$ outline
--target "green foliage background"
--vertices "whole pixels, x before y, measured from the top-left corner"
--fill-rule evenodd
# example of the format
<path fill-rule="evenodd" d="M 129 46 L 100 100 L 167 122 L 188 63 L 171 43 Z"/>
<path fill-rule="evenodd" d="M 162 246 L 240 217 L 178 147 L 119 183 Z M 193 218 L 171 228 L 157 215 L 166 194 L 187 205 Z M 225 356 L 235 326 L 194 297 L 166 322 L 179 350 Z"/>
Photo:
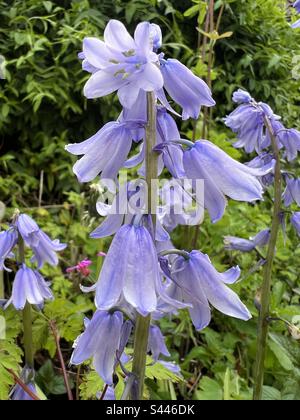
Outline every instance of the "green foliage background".
<path fill-rule="evenodd" d="M 62 255 L 60 268 L 45 269 L 44 273 L 53 283 L 56 300 L 45 307 L 45 317 L 35 313 L 34 335 L 37 354 L 38 384 L 49 398 L 63 398 L 65 393 L 55 354 L 55 343 L 49 331 L 48 320 L 55 320 L 59 329 L 66 358 L 70 355 L 72 342 L 83 329 L 83 316 L 92 314 L 93 304 L 90 298 L 81 294 L 78 287 L 80 278 L 65 276 L 65 269 L 85 257 L 93 259 L 95 273 L 100 269 L 101 261 L 96 259 L 97 251 L 106 250 L 110 241 L 89 241 L 88 234 L 99 221 L 94 210 L 96 191 L 88 186 L 79 186 L 72 172 L 72 158 L 63 150 L 66 143 L 83 140 L 98 130 L 104 123 L 117 117 L 120 108 L 114 95 L 95 101 L 86 101 L 81 92 L 88 75 L 83 72 L 77 56 L 84 36 L 101 36 L 108 19 L 119 18 L 132 30 L 140 20 L 150 20 L 162 25 L 166 54 L 180 59 L 202 77 L 207 76 L 207 66 L 199 60 L 197 21 L 202 1 L 178 0 L 86 0 L 60 1 L 14 0 L 0 2 L 0 54 L 6 58 L 6 80 L 0 80 L 0 199 L 7 207 L 3 227 L 16 207 L 33 215 L 47 232 L 68 242 L 70 248 Z M 239 263 L 243 270 L 243 281 L 234 286 L 254 315 L 253 321 L 245 323 L 225 317 L 215 311 L 212 324 L 201 333 L 195 332 L 185 311 L 174 319 L 161 321 L 174 360 L 180 363 L 185 380 L 179 382 L 161 369 L 147 372 L 147 396 L 158 399 L 208 399 L 243 400 L 251 398 L 257 315 L 254 300 L 261 282 L 261 270 L 252 272 L 257 260 L 257 256 L 224 252 L 223 235 L 235 235 L 247 238 L 270 224 L 270 200 L 267 196 L 265 201 L 256 206 L 230 202 L 226 216 L 217 225 L 211 225 L 207 219 L 201 228 L 197 247 L 208 254 L 220 270 Z M 215 121 L 210 139 L 235 157 L 245 160 L 251 159 L 231 148 L 229 140 L 233 135 L 222 125 L 222 118 L 232 110 L 231 94 L 238 87 L 247 88 L 256 99 L 268 102 L 290 127 L 300 128 L 299 118 L 300 82 L 292 77 L 295 56 L 300 56 L 300 32 L 291 30 L 287 22 L 286 0 L 217 0 L 215 6 L 216 17 L 224 3 L 225 9 L 219 32 L 234 32 L 231 37 L 216 42 L 213 73 L 213 93 L 217 103 L 213 116 Z M 293 340 L 283 322 L 273 322 L 271 328 L 266 366 L 265 399 L 300 399 L 300 341 Z M 300 321 L 299 239 L 288 226 L 286 244 L 282 235 L 278 245 L 273 285 L 272 314 L 295 324 Z M 0 340 L 0 399 L 7 399 L 12 380 L 5 368 L 18 370 L 21 363 L 20 340 L 21 324 L 14 310 L 10 309 L 4 314 L 8 329 L 7 340 Z M 94 398 L 103 385 L 87 365 L 79 374 L 82 399 Z M 175 241 L 182 248 L 189 248 L 195 231 L 183 229 L 176 232 Z M 191 137 L 193 128 L 191 122 L 182 124 L 181 129 L 185 136 Z M 42 207 L 38 207 L 41 173 L 43 178 Z M 12 278 L 5 273 L 6 294 L 10 292 Z M 75 370 L 71 382 L 75 386 L 77 374 Z M 200 134 L 201 124 L 196 129 Z"/>

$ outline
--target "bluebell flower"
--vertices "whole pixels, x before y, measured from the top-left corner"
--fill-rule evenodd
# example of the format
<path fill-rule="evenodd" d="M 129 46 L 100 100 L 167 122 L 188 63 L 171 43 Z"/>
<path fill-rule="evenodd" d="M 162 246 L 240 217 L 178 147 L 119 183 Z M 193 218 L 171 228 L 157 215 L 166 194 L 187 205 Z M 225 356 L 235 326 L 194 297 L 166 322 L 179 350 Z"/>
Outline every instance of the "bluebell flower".
<path fill-rule="evenodd" d="M 237 201 L 242 201 L 251 202 L 262 199 L 263 190 L 262 186 L 257 177 L 264 175 L 273 168 L 268 168 L 267 171 L 246 166 L 233 159 L 219 148 L 207 140 L 196 141 L 193 147 L 185 151 L 183 159 L 184 166 L 188 179 L 195 180 L 204 179 L 204 204 L 210 215 L 212 221 L 215 222 L 221 219 L 224 213 L 227 202 L 225 195 Z"/>
<path fill-rule="evenodd" d="M 49 283 L 44 280 L 44 279 L 38 271 L 30 269 L 24 263 L 21 268 L 17 272 L 13 283 L 12 294 L 11 298 L 8 302 L 7 306 L 12 303 L 14 307 L 18 310 L 23 310 L 27 302 L 30 304 L 39 306 L 44 304 L 44 300 L 53 300 L 53 295 L 49 287 Z"/>
<path fill-rule="evenodd" d="M 66 244 L 60 243 L 60 240 L 51 240 L 48 235 L 41 230 L 37 224 L 32 218 L 25 214 L 20 214 L 16 221 L 16 226 L 26 245 L 30 247 L 34 253 L 34 257 L 32 258 L 32 262 L 37 262 L 38 268 L 41 268 L 46 262 L 54 266 L 58 264 L 58 259 L 57 252 L 64 250 L 66 248 Z"/>
<path fill-rule="evenodd" d="M 299 207 L 300 205 L 300 180 L 299 178 L 297 179 L 288 179 L 287 181 L 286 188 L 283 194 L 284 201 L 284 205 L 287 207 L 291 205 L 294 201 Z"/>
<path fill-rule="evenodd" d="M 252 101 L 252 97 L 251 96 L 247 91 L 240 89 L 237 90 L 237 91 L 233 93 L 233 99 L 232 97 L 233 102 L 240 104 L 250 103 Z"/>
<path fill-rule="evenodd" d="M 265 152 L 264 152 L 245 164 L 250 167 L 259 169 L 263 172 L 266 172 L 266 175 L 259 177 L 261 181 L 262 185 L 266 186 L 267 187 L 273 184 L 274 180 L 274 171 L 276 163 L 276 161 L 271 153 Z"/>
<path fill-rule="evenodd" d="M 123 295 L 126 301 L 134 307 L 141 315 L 145 316 L 156 310 L 157 298 L 156 292 L 158 283 L 161 281 L 159 271 L 157 253 L 151 236 L 148 230 L 144 226 L 124 225 L 118 231 L 113 240 L 103 265 L 100 275 L 96 291 L 96 305 L 98 309 L 107 310 L 116 305 Z"/>
<path fill-rule="evenodd" d="M 296 0 L 294 4 L 293 5 L 293 6 L 299 14 L 300 12 L 300 0 Z"/>
<path fill-rule="evenodd" d="M 298 20 L 291 25 L 292 28 L 295 29 L 300 28 L 300 19 Z"/>
<path fill-rule="evenodd" d="M 171 267 L 171 274 L 174 281 L 174 293 L 178 300 L 180 295 L 182 300 L 193 305 L 189 310 L 194 326 L 198 331 L 204 328 L 210 323 L 211 317 L 211 313 L 210 304 L 221 312 L 225 314 L 245 321 L 250 319 L 251 315 L 246 306 L 242 303 L 237 294 L 230 289 L 226 284 L 233 284 L 240 277 L 240 271 L 239 267 L 234 267 L 224 273 L 219 273 L 212 264 L 208 256 L 198 251 L 192 251 L 189 255 L 189 259 L 185 259 L 180 256 L 176 258 Z"/>
<path fill-rule="evenodd" d="M 233 146 L 237 148 L 244 148 L 247 153 L 251 153 L 255 150 L 258 154 L 264 149 L 270 146 L 270 139 L 265 134 L 265 118 L 276 121 L 279 117 L 275 115 L 270 107 L 266 104 L 262 102 L 256 104 L 253 99 L 252 101 L 242 104 L 228 116 L 224 120 L 226 126 L 230 128 L 233 132 L 237 134 L 238 141 Z"/>
<path fill-rule="evenodd" d="M 113 313 L 98 310 L 95 313 L 91 321 L 87 323 L 85 331 L 82 335 L 78 337 L 74 344 L 74 351 L 71 358 L 71 364 L 79 365 L 92 357 L 94 368 L 107 385 L 113 385 L 113 377 L 116 353 L 119 348 L 120 342 L 121 330 L 123 322 L 123 317 L 122 313 L 118 311 Z"/>
<path fill-rule="evenodd" d="M 286 157 L 289 162 L 294 160 L 297 156 L 297 155 L 300 150 L 300 133 L 298 130 L 294 129 L 285 129 L 282 125 L 282 128 L 276 133 L 279 140 L 281 144 L 285 149 L 285 153 Z"/>
<path fill-rule="evenodd" d="M 251 238 L 248 240 L 242 238 L 230 236 L 226 236 L 224 237 L 225 249 L 230 250 L 236 250 L 244 252 L 249 252 L 253 250 L 257 247 L 262 247 L 267 245 L 269 241 L 270 237 L 270 229 L 265 229 L 257 234 L 255 237 Z"/>
<path fill-rule="evenodd" d="M 294 212 L 291 217 L 291 222 L 296 231 L 299 236 L 300 236 L 300 212 Z"/>
<path fill-rule="evenodd" d="M 165 367 L 167 369 L 174 374 L 180 377 L 182 377 L 181 370 L 180 366 L 174 362 L 170 361 L 160 360 L 158 360 L 158 363 Z"/>
<path fill-rule="evenodd" d="M 151 325 L 150 328 L 149 334 L 148 349 L 151 353 L 154 361 L 157 362 L 161 354 L 167 357 L 171 356 L 166 346 L 164 337 L 159 327 L 155 325 Z"/>
<path fill-rule="evenodd" d="M 17 234 L 15 229 L 8 229 L 8 230 L 0 232 L 0 272 L 1 270 L 12 271 L 5 267 L 5 259 L 9 258 L 13 256 L 12 251 L 15 246 L 17 242 Z"/>
<path fill-rule="evenodd" d="M 161 70 L 164 81 L 164 87 L 170 96 L 183 110 L 182 115 L 183 120 L 187 120 L 189 118 L 198 119 L 200 112 L 202 106 L 211 107 L 216 104 L 212 97 L 211 90 L 205 82 L 195 75 L 185 66 L 176 59 L 163 60 L 161 62 Z"/>
<path fill-rule="evenodd" d="M 119 171 L 124 165 L 131 149 L 133 136 L 131 130 L 137 128 L 141 124 L 134 122 L 126 122 L 122 123 L 118 122 L 110 122 L 90 138 L 81 143 L 67 145 L 66 150 L 75 155 L 84 155 L 74 166 L 73 170 L 80 182 L 88 182 L 94 180 L 95 177 L 101 174 L 101 177 L 105 179 L 116 179 Z"/>
<path fill-rule="evenodd" d="M 96 38 L 85 38 L 83 42 L 84 66 L 87 70 L 87 63 L 98 71 L 93 72 L 84 89 L 85 96 L 90 99 L 105 96 L 117 90 L 121 104 L 125 107 L 129 108 L 133 106 L 141 89 L 145 91 L 153 91 L 161 89 L 163 85 L 163 79 L 159 67 L 159 56 L 153 51 L 158 48 L 161 43 L 161 33 L 158 26 L 145 22 L 139 24 L 135 30 L 134 39 L 130 36 L 125 27 L 122 23 L 116 20 L 110 20 L 107 25 L 104 32 L 104 42 Z"/>
<path fill-rule="evenodd" d="M 21 386 L 17 384 L 14 388 L 11 395 L 11 400 L 24 401 L 33 401 L 33 399 Z M 36 395 L 37 393 L 36 387 L 34 383 L 32 382 L 30 382 L 26 384 L 27 388 L 34 394 Z"/>
<path fill-rule="evenodd" d="M 113 387 L 111 386 L 110 385 L 107 389 L 107 390 L 103 399 L 103 400 L 107 401 L 111 401 L 116 400 L 115 393 L 115 391 Z"/>
<path fill-rule="evenodd" d="M 182 149 L 179 144 L 172 143 L 172 141 L 180 139 L 180 134 L 177 127 L 176 123 L 172 116 L 167 112 L 166 108 L 162 107 L 158 107 L 157 114 L 157 145 L 154 150 L 162 154 L 163 163 L 170 173 L 174 178 L 185 178 L 185 173 L 183 165 L 183 153 Z"/>

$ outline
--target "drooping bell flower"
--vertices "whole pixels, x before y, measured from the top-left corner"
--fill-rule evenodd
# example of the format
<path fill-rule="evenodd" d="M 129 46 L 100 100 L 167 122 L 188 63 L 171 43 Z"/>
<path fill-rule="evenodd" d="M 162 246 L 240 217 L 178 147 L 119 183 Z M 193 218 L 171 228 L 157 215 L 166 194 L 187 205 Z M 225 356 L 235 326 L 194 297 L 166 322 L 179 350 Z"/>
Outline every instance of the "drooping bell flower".
<path fill-rule="evenodd" d="M 132 134 L 131 130 L 140 126 L 140 122 L 110 122 L 90 138 L 81 143 L 67 145 L 66 150 L 74 155 L 84 155 L 80 160 L 75 163 L 73 170 L 80 182 L 89 182 L 93 180 L 99 175 L 104 179 L 116 179 L 118 173 L 123 166 L 131 149 L 132 143 Z"/>
<path fill-rule="evenodd" d="M 270 237 L 270 229 L 265 229 L 257 234 L 255 237 L 249 239 L 249 240 L 237 237 L 230 236 L 226 236 L 224 237 L 225 249 L 230 250 L 235 250 L 243 252 L 249 252 L 253 250 L 257 247 L 262 247 L 267 245 L 269 241 Z"/>
<path fill-rule="evenodd" d="M 33 399 L 20 385 L 16 385 L 13 391 L 11 396 L 11 400 L 24 401 L 33 401 Z M 36 387 L 34 383 L 31 382 L 31 383 L 26 384 L 27 388 L 34 394 L 36 395 L 37 393 Z"/>
<path fill-rule="evenodd" d="M 299 14 L 300 12 L 300 0 L 297 0 L 293 5 L 293 6 Z"/>
<path fill-rule="evenodd" d="M 163 79 L 159 67 L 159 56 L 154 52 L 161 43 L 161 32 L 159 26 L 146 22 L 140 23 L 135 30 L 134 38 L 132 38 L 123 24 L 116 20 L 110 20 L 107 25 L 104 32 L 104 42 L 96 38 L 85 38 L 83 42 L 83 49 L 85 69 L 87 68 L 87 63 L 98 70 L 93 72 L 84 89 L 85 96 L 90 99 L 105 96 L 115 91 L 118 91 L 119 100 L 124 107 L 131 108 L 137 99 L 140 89 L 147 91 L 153 91 L 161 89 L 163 85 Z"/>
<path fill-rule="evenodd" d="M 216 222 L 221 219 L 224 213 L 227 202 L 225 195 L 237 201 L 253 202 L 262 199 L 263 189 L 261 184 L 257 178 L 264 175 L 273 169 L 269 167 L 267 171 L 249 167 L 236 161 L 219 148 L 209 141 L 203 140 L 195 142 L 194 146 L 184 152 L 183 163 L 188 179 L 196 181 L 200 179 L 204 179 L 204 206 L 208 211 L 213 222 Z"/>
<path fill-rule="evenodd" d="M 116 353 L 119 348 L 120 342 L 121 330 L 123 322 L 123 315 L 119 311 L 112 313 L 105 311 L 97 310 L 94 315 L 91 321 L 87 322 L 85 332 L 77 338 L 74 344 L 74 351 L 71 358 L 71 364 L 78 365 L 91 358 L 93 358 L 93 364 L 96 371 L 106 384 L 113 385 L 113 376 L 115 363 Z"/>
<path fill-rule="evenodd" d="M 285 151 L 286 159 L 290 162 L 297 158 L 298 153 L 300 150 L 300 133 L 298 130 L 294 129 L 285 129 L 282 125 L 282 129 L 278 131 L 277 136 L 282 146 L 284 147 Z"/>
<path fill-rule="evenodd" d="M 226 284 L 233 284 L 240 277 L 240 271 L 239 267 L 234 267 L 224 273 L 220 273 L 215 269 L 208 256 L 198 251 L 192 251 L 189 255 L 188 259 L 178 256 L 171 266 L 171 275 L 174 282 L 173 290 L 178 300 L 180 293 L 183 300 L 194 305 L 189 310 L 194 326 L 198 331 L 204 328 L 209 324 L 211 317 L 211 313 L 210 304 L 223 313 L 230 316 L 247 321 L 252 317 L 246 306 L 241 301 L 236 293 L 231 290 Z"/>
<path fill-rule="evenodd" d="M 155 325 L 151 325 L 150 328 L 149 332 L 148 349 L 151 353 L 154 361 L 157 362 L 161 354 L 167 357 L 171 356 L 166 346 L 164 337 L 159 327 Z"/>
<path fill-rule="evenodd" d="M 239 89 L 233 93 L 233 97 L 232 98 L 233 102 L 240 104 L 250 103 L 252 100 L 252 98 L 250 94 L 246 91 L 242 89 Z"/>
<path fill-rule="evenodd" d="M 292 215 L 290 220 L 298 235 L 300 236 L 300 212 L 294 212 Z"/>
<path fill-rule="evenodd" d="M 0 271 L 2 270 L 11 271 L 5 267 L 5 259 L 9 258 L 13 256 L 12 251 L 17 242 L 17 234 L 15 229 L 8 229 L 8 230 L 0 232 Z"/>
<path fill-rule="evenodd" d="M 30 304 L 39 306 L 44 304 L 44 300 L 53 300 L 53 295 L 49 287 L 49 283 L 45 281 L 45 280 L 38 271 L 30 269 L 24 263 L 21 268 L 17 272 L 13 283 L 12 294 L 11 299 L 8 301 L 7 306 L 12 303 L 14 307 L 18 310 L 23 310 L 27 302 Z"/>
<path fill-rule="evenodd" d="M 161 70 L 164 81 L 164 87 L 170 96 L 183 110 L 182 115 L 183 120 L 187 120 L 189 118 L 198 119 L 200 112 L 202 106 L 211 107 L 216 104 L 212 97 L 211 91 L 207 84 L 203 80 L 196 76 L 185 66 L 176 59 L 161 59 Z"/>
<path fill-rule="evenodd" d="M 17 218 L 16 222 L 16 226 L 26 245 L 31 248 L 34 253 L 34 257 L 32 258 L 32 262 L 37 262 L 39 269 L 46 263 L 54 266 L 58 264 L 58 259 L 57 252 L 64 250 L 66 248 L 66 244 L 60 243 L 60 240 L 51 240 L 48 235 L 41 230 L 37 224 L 32 218 L 25 214 L 20 214 Z"/>
<path fill-rule="evenodd" d="M 288 179 L 287 181 L 286 188 L 283 194 L 284 204 L 287 207 L 291 205 L 294 201 L 299 207 L 300 205 L 300 180 L 299 178 L 297 179 Z"/>
<path fill-rule="evenodd" d="M 263 102 L 257 103 L 250 97 L 249 101 L 243 101 L 241 105 L 228 116 L 224 120 L 226 126 L 230 128 L 233 132 L 237 134 L 238 141 L 234 143 L 234 147 L 239 148 L 244 148 L 247 153 L 251 153 L 255 150 L 258 154 L 264 149 L 270 146 L 270 139 L 265 134 L 265 118 L 276 121 L 280 118 L 275 115 L 270 107 Z M 241 100 L 241 93 L 236 93 L 235 100 Z"/>
<path fill-rule="evenodd" d="M 26 366 L 25 366 L 21 373 L 20 378 L 22 381 L 26 386 L 32 393 L 33 394 L 37 396 L 38 392 L 37 387 L 34 381 L 34 378 L 35 374 L 34 370 Z M 12 390 L 10 394 L 10 399 L 12 400 L 23 401 L 31 401 L 34 399 L 18 384 L 16 384 L 14 388 Z"/>
<path fill-rule="evenodd" d="M 246 166 L 259 169 L 263 172 L 266 172 L 267 174 L 260 177 L 259 178 L 263 186 L 267 187 L 273 184 L 274 180 L 274 171 L 276 163 L 276 161 L 271 153 L 265 152 L 263 152 L 250 161 L 246 163 Z"/>
<path fill-rule="evenodd" d="M 158 360 L 158 363 L 165 367 L 168 370 L 179 377 L 182 377 L 181 370 L 180 366 L 174 362 L 170 361 L 160 360 Z"/>
<path fill-rule="evenodd" d="M 98 309 L 107 310 L 116 305 L 122 296 L 130 304 L 144 317 L 155 310 L 157 303 L 157 293 L 158 284 L 161 280 L 159 271 L 157 253 L 151 235 L 145 226 L 139 225 L 124 225 L 118 231 L 113 240 L 104 262 L 97 285 L 96 294 L 96 305 Z"/>

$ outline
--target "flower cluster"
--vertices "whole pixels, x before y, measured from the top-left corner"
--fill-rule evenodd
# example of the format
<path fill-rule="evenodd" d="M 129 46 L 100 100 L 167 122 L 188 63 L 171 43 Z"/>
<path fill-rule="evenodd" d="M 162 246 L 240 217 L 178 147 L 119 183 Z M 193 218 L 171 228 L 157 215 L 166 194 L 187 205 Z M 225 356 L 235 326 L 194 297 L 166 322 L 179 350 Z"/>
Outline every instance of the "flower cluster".
<path fill-rule="evenodd" d="M 174 365 L 160 359 L 161 356 L 170 357 L 161 332 L 156 322 L 163 316 L 184 308 L 188 309 L 196 329 L 201 330 L 210 323 L 212 306 L 224 314 L 244 320 L 250 320 L 251 314 L 236 294 L 228 285 L 233 283 L 240 277 L 240 268 L 234 267 L 224 273 L 219 273 L 214 267 L 208 256 L 196 250 L 189 252 L 175 250 L 170 240 L 170 232 L 179 224 L 188 224 L 195 215 L 191 213 L 186 218 L 172 211 L 179 200 L 178 190 L 189 204 L 195 198 L 197 180 L 204 180 L 204 206 L 213 222 L 220 220 L 224 213 L 228 197 L 236 201 L 254 202 L 262 199 L 264 188 L 261 179 L 273 172 L 273 161 L 262 165 L 242 164 L 233 159 L 210 141 L 200 139 L 194 143 L 181 138 L 174 117 L 189 118 L 198 118 L 202 106 L 210 107 L 215 104 L 208 85 L 177 60 L 165 58 L 164 54 L 158 52 L 162 45 L 161 29 L 156 25 L 145 22 L 138 25 L 132 38 L 121 22 L 112 19 L 104 30 L 104 41 L 94 38 L 86 38 L 83 42 L 83 50 L 79 55 L 84 70 L 92 74 L 84 87 L 84 93 L 87 98 L 97 98 L 116 92 L 123 108 L 117 121 L 108 123 L 93 136 L 82 143 L 69 145 L 65 147 L 71 154 L 83 156 L 74 166 L 74 171 L 80 182 L 88 182 L 100 175 L 102 182 L 108 185 L 108 180 L 118 180 L 118 174 L 121 168 L 138 168 L 139 177 L 147 177 L 146 153 L 147 139 L 146 131 L 149 91 L 155 99 L 153 105 L 156 117 L 156 145 L 152 152 L 157 153 L 158 177 L 166 167 L 178 189 L 168 199 L 163 189 L 159 189 L 158 196 L 165 198 L 165 205 L 157 206 L 157 220 L 156 227 L 145 205 L 147 194 L 143 184 L 130 181 L 123 188 L 117 183 L 118 190 L 112 205 L 99 201 L 97 211 L 105 218 L 101 225 L 91 233 L 91 237 L 98 238 L 115 235 L 103 264 L 97 283 L 89 288 L 82 286 L 84 292 L 95 291 L 96 311 L 91 321 L 86 320 L 85 331 L 75 342 L 72 363 L 79 364 L 92 357 L 95 369 L 107 384 L 113 387 L 113 374 L 117 365 L 125 363 L 128 359 L 125 349 L 137 317 L 151 315 L 152 320 L 149 333 L 148 350 L 152 355 L 154 362 L 159 362 L 174 370 Z M 271 109 L 261 104 L 259 110 L 253 112 L 251 118 L 261 121 L 263 111 L 271 115 Z M 124 203 L 135 198 L 140 204 L 139 211 L 131 207 L 128 213 L 123 211 Z M 249 94 L 240 93 L 236 101 L 252 106 L 252 99 Z M 185 179 L 189 180 L 190 192 L 180 182 Z M 181 115 L 174 110 L 177 104 L 183 110 Z M 233 118 L 236 130 L 241 117 Z M 138 149 L 138 153 L 129 157 L 133 147 Z M 203 219 L 198 216 L 194 222 L 200 223 Z M 249 115 L 249 108 L 242 114 Z M 166 203 L 171 212 L 166 211 Z M 71 268 L 80 271 L 81 267 Z"/>
<path fill-rule="evenodd" d="M 39 271 L 46 262 L 53 266 L 58 264 L 58 259 L 57 252 L 65 249 L 66 245 L 59 242 L 59 240 L 51 240 L 47 234 L 41 230 L 35 221 L 29 216 L 25 214 L 16 214 L 11 224 L 7 230 L 0 232 L 0 270 L 12 271 L 5 266 L 5 260 L 16 257 L 18 268 L 13 284 L 12 295 L 6 304 L 6 307 L 12 303 L 17 310 L 23 310 L 27 302 L 32 305 L 43 306 L 45 300 L 53 300 L 53 295 L 49 287 L 50 285 L 43 277 Z M 37 266 L 33 269 L 26 263 L 24 249 L 24 245 L 30 248 L 33 254 L 30 263 Z"/>
<path fill-rule="evenodd" d="M 225 118 L 224 123 L 237 135 L 238 141 L 233 145 L 237 148 L 243 148 L 248 153 L 257 152 L 258 156 L 248 163 L 248 166 L 257 169 L 265 169 L 269 166 L 271 171 L 260 179 L 261 185 L 268 186 L 273 183 L 274 179 L 272 168 L 275 164 L 271 139 L 271 134 L 274 138 L 278 149 L 287 166 L 296 159 L 300 150 L 300 131 L 293 128 L 288 130 L 283 124 L 280 117 L 275 114 L 269 105 L 262 102 L 258 102 L 246 91 L 240 89 L 233 94 L 233 101 L 239 105 L 235 111 Z M 282 169 L 282 182 L 285 183 L 285 189 L 282 196 L 284 206 L 289 207 L 294 204 L 300 207 L 300 179 L 292 177 L 292 171 Z M 233 250 L 239 250 L 244 252 L 253 250 L 258 246 L 264 246 L 268 243 L 269 237 L 269 230 L 267 229 L 258 234 L 255 238 L 248 240 L 232 237 L 225 237 L 225 244 L 227 249 Z M 291 218 L 291 222 L 300 236 L 300 212 L 292 212 Z M 298 0 L 293 6 L 300 12 L 300 3 Z M 284 217 L 285 211 L 283 211 L 281 217 L 282 223 L 284 228 Z"/>

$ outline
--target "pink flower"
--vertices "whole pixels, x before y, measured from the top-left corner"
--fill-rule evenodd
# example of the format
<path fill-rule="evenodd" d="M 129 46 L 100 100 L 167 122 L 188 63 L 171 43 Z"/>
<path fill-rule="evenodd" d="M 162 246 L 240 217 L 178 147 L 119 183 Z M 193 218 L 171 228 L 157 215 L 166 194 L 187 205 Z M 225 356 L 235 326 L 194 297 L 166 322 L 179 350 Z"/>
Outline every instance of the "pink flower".
<path fill-rule="evenodd" d="M 106 257 L 107 254 L 101 251 L 101 252 L 98 253 L 97 256 L 102 257 Z"/>
<path fill-rule="evenodd" d="M 87 277 L 90 275 L 91 271 L 88 267 L 92 264 L 92 261 L 85 259 L 77 264 L 76 266 L 67 268 L 67 273 L 71 273 L 71 272 L 75 271 L 81 274 L 85 277 Z"/>

